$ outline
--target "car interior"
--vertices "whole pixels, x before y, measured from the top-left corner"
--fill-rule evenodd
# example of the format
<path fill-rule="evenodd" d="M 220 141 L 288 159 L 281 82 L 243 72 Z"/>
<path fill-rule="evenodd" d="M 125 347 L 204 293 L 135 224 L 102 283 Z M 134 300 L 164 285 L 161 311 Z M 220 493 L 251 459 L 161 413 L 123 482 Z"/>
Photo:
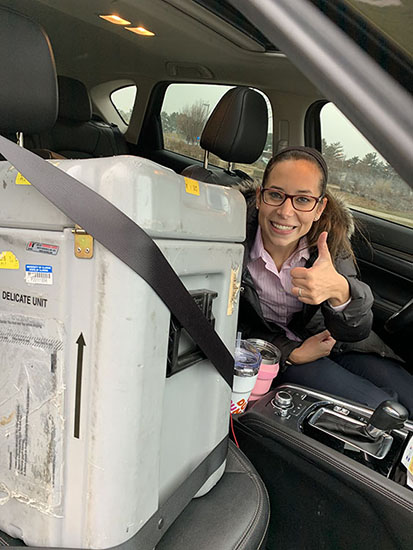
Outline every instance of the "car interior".
<path fill-rule="evenodd" d="M 126 166 L 153 173 L 221 191 L 219 205 L 242 203 L 234 225 L 245 226 L 245 208 L 239 189 L 258 186 L 270 156 L 290 145 L 309 145 L 322 151 L 329 165 L 331 190 L 347 203 L 357 228 L 352 242 L 361 279 L 370 285 L 374 295 L 374 330 L 404 360 L 404 367 L 413 375 L 413 352 L 410 342 L 413 320 L 413 178 L 404 159 L 386 148 L 386 138 L 364 128 L 363 118 L 340 96 L 326 94 L 324 84 L 297 65 L 294 50 L 283 52 L 271 34 L 269 17 L 261 27 L 266 8 L 254 19 L 255 2 L 200 0 L 0 0 L 0 36 L 2 73 L 6 75 L 0 119 L 0 134 L 56 166 L 68 160 L 67 173 L 82 180 L 81 160 L 99 175 L 99 165 L 116 172 L 116 160 L 126 158 Z M 196 548 L 269 550 L 281 547 L 288 549 L 353 548 L 410 549 L 413 538 L 413 460 L 406 466 L 413 453 L 413 424 L 395 402 L 373 409 L 332 395 L 293 385 L 278 386 L 275 378 L 271 391 L 232 419 L 232 437 L 223 476 L 206 495 L 191 500 L 160 539 L 129 539 L 124 547 L 190 550 Z M 362 0 L 328 2 L 300 0 L 338 29 L 384 74 L 413 106 L 413 45 L 408 23 L 413 8 L 402 2 L 369 2 Z M 40 537 L 35 545 L 19 525 L 19 520 L 2 523 L 2 506 L 12 497 L 0 476 L 0 545 L 49 547 Z M 51 77 L 44 69 L 43 52 L 34 48 L 39 27 L 43 32 L 54 56 L 57 96 L 48 93 Z M 178 344 L 171 343 L 168 352 L 187 371 L 206 357 L 197 350 L 179 355 Z M 212 327 L 218 314 L 213 295 L 203 309 Z M 112 177 L 108 198 L 118 194 L 114 184 L 128 177 L 127 170 Z M 11 216 L 2 220 L 3 233 L 18 226 Z M 178 322 L 177 341 L 185 340 Z M 33 79 L 33 89 L 27 89 L 27 74 Z M 192 225 L 204 223 L 201 212 Z M 0 447 L 6 450 L 6 431 Z M 33 52 L 29 48 L 33 26 Z M 218 214 L 210 223 L 219 225 Z M 406 129 L 413 119 L 407 114 Z M 161 517 L 156 530 L 164 528 Z M 9 185 L 4 175 L 3 190 Z"/>

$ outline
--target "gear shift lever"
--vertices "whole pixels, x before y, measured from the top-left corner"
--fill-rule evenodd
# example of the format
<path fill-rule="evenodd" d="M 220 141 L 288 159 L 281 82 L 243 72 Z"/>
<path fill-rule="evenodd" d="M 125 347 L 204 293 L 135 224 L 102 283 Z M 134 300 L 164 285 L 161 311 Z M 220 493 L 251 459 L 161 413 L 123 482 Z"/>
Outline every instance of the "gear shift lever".
<path fill-rule="evenodd" d="M 310 425 L 376 458 L 381 459 L 385 457 L 390 449 L 394 440 L 394 436 L 387 433 L 403 426 L 408 417 L 408 412 L 404 406 L 394 401 L 388 400 L 379 404 L 369 419 L 366 424 L 360 420 L 342 414 L 325 406 L 320 407 L 310 418 L 308 422 Z"/>
<path fill-rule="evenodd" d="M 386 400 L 378 405 L 373 413 L 364 429 L 365 432 L 371 439 L 376 440 L 385 433 L 395 429 L 401 428 L 406 420 L 408 419 L 408 412 L 406 408 L 396 401 Z"/>

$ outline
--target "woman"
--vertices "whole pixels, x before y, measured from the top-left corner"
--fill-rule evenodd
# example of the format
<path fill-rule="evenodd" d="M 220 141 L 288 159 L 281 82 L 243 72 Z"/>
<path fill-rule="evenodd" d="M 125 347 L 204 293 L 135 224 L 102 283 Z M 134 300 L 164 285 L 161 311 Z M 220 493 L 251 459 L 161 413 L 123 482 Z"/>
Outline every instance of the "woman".
<path fill-rule="evenodd" d="M 378 404 L 387 399 L 397 399 L 413 414 L 413 377 L 401 366 L 402 360 L 371 330 L 373 297 L 369 287 L 358 279 L 353 253 L 349 238 L 353 230 L 351 214 L 326 191 L 328 173 L 327 166 L 321 154 L 314 149 L 296 146 L 285 149 L 273 157 L 266 167 L 262 184 L 252 196 L 245 193 L 248 205 L 246 250 L 240 304 L 239 327 L 244 338 L 257 337 L 274 343 L 282 352 L 281 367 L 277 383 L 295 383 L 337 395 L 375 408 Z"/>

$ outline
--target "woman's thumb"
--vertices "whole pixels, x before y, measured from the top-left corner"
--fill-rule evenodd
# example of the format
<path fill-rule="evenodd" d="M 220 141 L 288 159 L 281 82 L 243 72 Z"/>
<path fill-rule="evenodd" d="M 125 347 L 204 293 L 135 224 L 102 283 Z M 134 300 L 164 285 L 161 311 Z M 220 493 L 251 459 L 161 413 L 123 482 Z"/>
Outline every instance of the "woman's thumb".
<path fill-rule="evenodd" d="M 318 255 L 317 260 L 331 260 L 331 257 L 327 243 L 328 234 L 329 233 L 325 231 L 319 234 L 318 241 L 317 240 Z"/>

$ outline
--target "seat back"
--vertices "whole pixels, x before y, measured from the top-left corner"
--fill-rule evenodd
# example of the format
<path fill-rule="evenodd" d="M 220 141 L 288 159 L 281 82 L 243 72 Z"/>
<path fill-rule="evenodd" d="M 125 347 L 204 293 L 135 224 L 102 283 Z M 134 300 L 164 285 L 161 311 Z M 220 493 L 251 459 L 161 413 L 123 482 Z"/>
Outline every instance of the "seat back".
<path fill-rule="evenodd" d="M 232 170 L 232 163 L 251 164 L 257 160 L 263 151 L 267 137 L 268 121 L 268 113 L 266 104 L 262 95 L 253 89 L 246 87 L 236 87 L 229 90 L 221 99 L 208 119 L 201 136 L 200 145 L 206 152 L 204 166 L 197 164 L 191 165 L 183 170 L 182 175 L 202 181 L 224 185 L 237 185 L 250 178 L 246 173 L 239 170 Z M 212 153 L 228 163 L 228 169 L 221 173 L 208 169 L 208 153 Z"/>
<path fill-rule="evenodd" d="M 40 133 L 52 127 L 56 120 L 58 103 L 55 64 L 49 41 L 43 31 L 33 27 L 33 23 L 30 19 L 2 6 L 1 11 L 2 32 L 0 34 L 0 65 L 3 76 L 2 83 L 0 87 L 0 134 L 7 136 L 15 136 L 17 131 L 27 134 Z M 19 36 L 19 47 L 13 48 L 13 59 L 6 53 L 10 51 L 10 41 L 14 37 Z M 29 61 L 27 53 L 28 49 L 31 53 Z M 40 59 L 39 63 L 35 63 L 34 59 Z"/>
<path fill-rule="evenodd" d="M 25 145 L 33 149 L 42 149 L 51 150 L 66 158 L 88 158 L 105 157 L 129 153 L 126 141 L 116 125 L 100 121 L 92 120 L 92 110 L 90 97 L 86 87 L 83 83 L 76 79 L 65 76 L 58 76 L 58 89 L 59 93 L 58 116 L 56 123 L 50 130 L 37 135 L 28 136 L 25 141 Z"/>

